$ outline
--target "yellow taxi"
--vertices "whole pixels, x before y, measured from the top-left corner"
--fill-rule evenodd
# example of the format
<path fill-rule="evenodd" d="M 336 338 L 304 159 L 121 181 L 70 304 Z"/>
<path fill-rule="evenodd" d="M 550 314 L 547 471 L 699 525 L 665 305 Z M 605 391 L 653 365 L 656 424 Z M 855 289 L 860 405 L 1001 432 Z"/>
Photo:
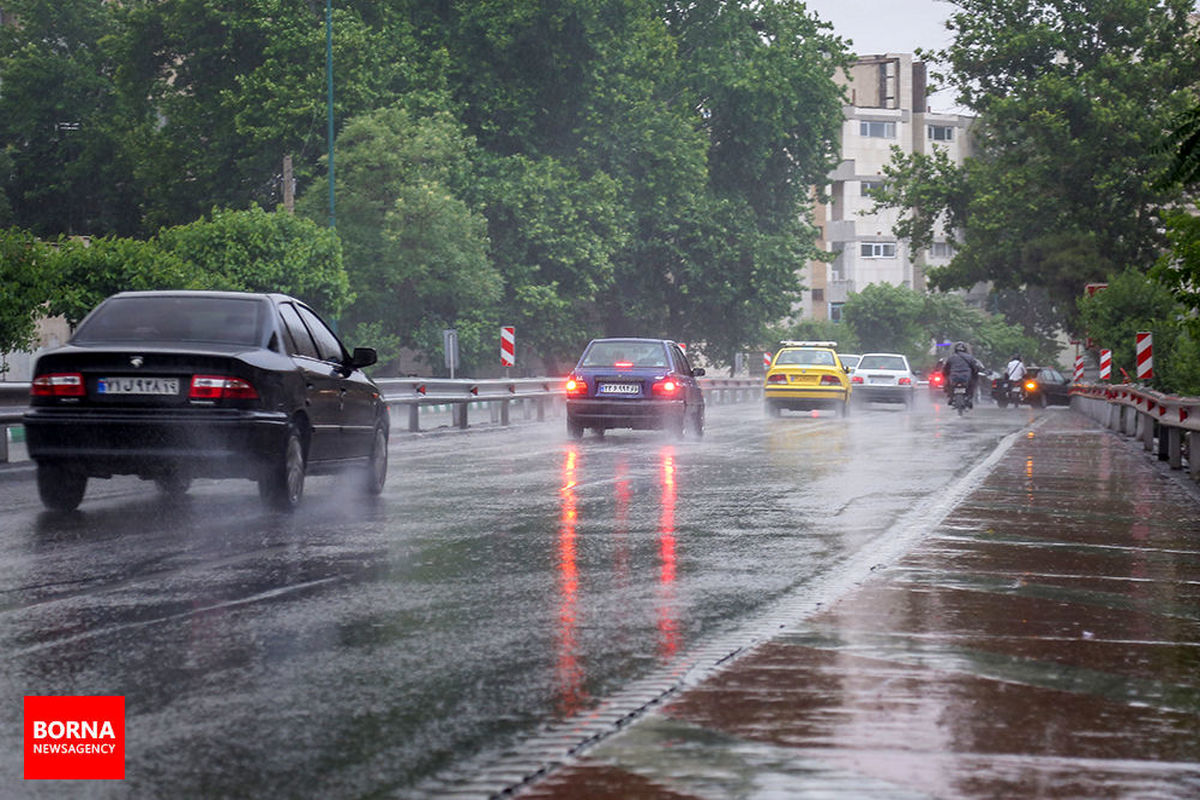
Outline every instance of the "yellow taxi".
<path fill-rule="evenodd" d="M 786 340 L 781 342 L 766 372 L 764 387 L 764 401 L 767 414 L 778 417 L 782 409 L 807 410 L 828 408 L 836 410 L 840 416 L 847 416 L 850 407 L 851 383 L 847 368 L 842 364 L 836 349 L 837 343 L 832 341 L 800 341 Z"/>

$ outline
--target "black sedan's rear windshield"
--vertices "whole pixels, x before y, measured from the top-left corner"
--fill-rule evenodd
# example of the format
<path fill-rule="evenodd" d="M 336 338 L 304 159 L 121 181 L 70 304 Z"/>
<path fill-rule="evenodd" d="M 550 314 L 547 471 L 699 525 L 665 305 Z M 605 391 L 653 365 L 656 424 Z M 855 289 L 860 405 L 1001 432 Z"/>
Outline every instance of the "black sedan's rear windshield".
<path fill-rule="evenodd" d="M 258 300 L 234 298 L 154 296 L 115 298 L 108 301 L 80 326 L 72 340 L 75 344 L 91 344 L 124 342 L 157 343 L 161 342 L 208 343 L 253 346 L 259 344 L 265 306 Z"/>
<path fill-rule="evenodd" d="M 595 341 L 582 359 L 581 367 L 615 366 L 648 367 L 667 367 L 668 363 L 666 350 L 662 343 L 654 342 L 620 341 Z"/>

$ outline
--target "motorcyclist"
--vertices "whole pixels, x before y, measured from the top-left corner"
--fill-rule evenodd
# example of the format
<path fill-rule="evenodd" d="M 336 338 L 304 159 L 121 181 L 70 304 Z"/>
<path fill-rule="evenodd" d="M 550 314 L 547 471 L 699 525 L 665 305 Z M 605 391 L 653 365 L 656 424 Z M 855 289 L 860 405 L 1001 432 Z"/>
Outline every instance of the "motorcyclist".
<path fill-rule="evenodd" d="M 1017 384 L 1023 379 L 1026 373 L 1026 369 L 1019 353 L 1014 351 L 1011 359 L 1008 363 L 1005 370 L 1005 378 L 1011 384 Z"/>
<path fill-rule="evenodd" d="M 968 407 L 973 407 L 973 399 L 975 395 L 979 375 L 985 371 L 984 365 L 971 355 L 965 342 L 960 341 L 954 345 L 953 352 L 946 360 L 942 368 L 942 373 L 946 378 L 945 389 L 948 398 L 952 396 L 954 383 L 959 382 L 965 382 L 967 386 Z"/>

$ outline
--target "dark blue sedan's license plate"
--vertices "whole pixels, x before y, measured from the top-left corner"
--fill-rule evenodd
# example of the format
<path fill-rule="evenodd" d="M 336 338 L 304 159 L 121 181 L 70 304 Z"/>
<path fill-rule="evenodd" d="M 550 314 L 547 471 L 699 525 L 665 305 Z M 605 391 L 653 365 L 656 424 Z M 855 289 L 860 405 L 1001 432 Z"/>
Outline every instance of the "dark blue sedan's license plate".
<path fill-rule="evenodd" d="M 639 394 L 639 385 L 635 383 L 601 383 L 598 387 L 598 394 L 631 395 Z"/>

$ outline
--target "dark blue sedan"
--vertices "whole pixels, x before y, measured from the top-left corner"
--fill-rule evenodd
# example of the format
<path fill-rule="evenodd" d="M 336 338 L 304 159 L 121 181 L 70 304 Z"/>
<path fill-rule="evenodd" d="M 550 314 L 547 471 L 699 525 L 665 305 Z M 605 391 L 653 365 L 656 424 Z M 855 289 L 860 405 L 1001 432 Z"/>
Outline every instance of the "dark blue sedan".
<path fill-rule="evenodd" d="M 692 368 L 681 345 L 669 340 L 636 338 L 606 338 L 591 341 L 566 382 L 567 430 L 571 438 L 580 438 L 587 427 L 602 435 L 610 428 L 663 429 L 681 439 L 688 429 L 698 437 L 704 434 L 704 400 L 702 391 L 696 379 L 705 373 L 704 368 Z"/>

